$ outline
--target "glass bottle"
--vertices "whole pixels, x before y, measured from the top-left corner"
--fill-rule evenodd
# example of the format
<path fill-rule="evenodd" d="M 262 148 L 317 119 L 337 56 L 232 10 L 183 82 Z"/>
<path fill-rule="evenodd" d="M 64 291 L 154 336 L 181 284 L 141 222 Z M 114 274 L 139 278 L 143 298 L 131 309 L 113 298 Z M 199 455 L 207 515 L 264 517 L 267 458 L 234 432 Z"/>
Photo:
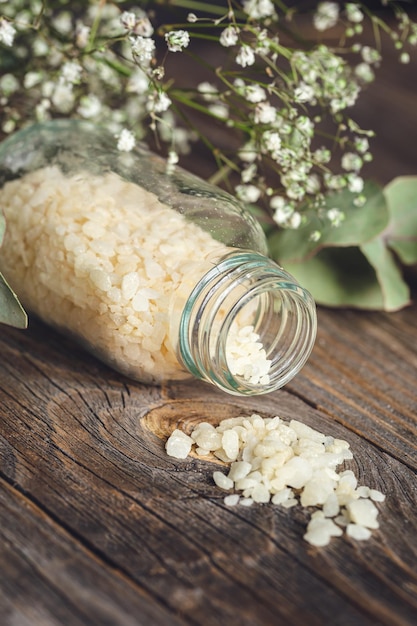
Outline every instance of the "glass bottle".
<path fill-rule="evenodd" d="M 73 337 L 110 366 L 135 380 L 156 383 L 193 377 L 207 381 L 232 394 L 254 395 L 272 391 L 286 384 L 305 363 L 313 347 L 316 333 L 316 312 L 312 297 L 283 269 L 268 257 L 266 240 L 258 222 L 232 196 L 140 147 L 130 152 L 117 151 L 114 135 L 85 121 L 57 120 L 34 125 L 13 135 L 0 145 L 0 208 L 6 217 L 6 231 L 0 253 L 0 269 L 26 309 L 47 323 Z"/>

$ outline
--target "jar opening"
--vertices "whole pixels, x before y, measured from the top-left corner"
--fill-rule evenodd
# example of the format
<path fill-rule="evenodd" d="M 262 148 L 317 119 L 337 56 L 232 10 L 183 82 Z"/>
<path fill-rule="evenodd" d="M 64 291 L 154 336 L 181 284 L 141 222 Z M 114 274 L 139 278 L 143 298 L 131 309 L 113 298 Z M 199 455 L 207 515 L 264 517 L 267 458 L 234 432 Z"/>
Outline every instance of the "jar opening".
<path fill-rule="evenodd" d="M 270 392 L 286 384 L 304 365 L 313 347 L 316 333 L 316 321 L 315 306 L 310 294 L 300 287 L 292 277 L 267 257 L 254 253 L 237 252 L 223 259 L 216 268 L 207 273 L 193 291 L 182 316 L 180 334 L 181 357 L 185 365 L 194 375 L 212 382 L 227 392 L 238 395 L 254 395 Z"/>

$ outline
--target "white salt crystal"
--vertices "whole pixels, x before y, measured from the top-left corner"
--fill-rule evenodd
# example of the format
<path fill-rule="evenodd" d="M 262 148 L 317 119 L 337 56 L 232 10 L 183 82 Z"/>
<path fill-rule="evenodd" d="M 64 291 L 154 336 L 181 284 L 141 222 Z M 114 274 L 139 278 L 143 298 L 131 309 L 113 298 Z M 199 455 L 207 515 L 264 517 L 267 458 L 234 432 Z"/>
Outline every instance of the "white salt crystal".
<path fill-rule="evenodd" d="M 228 490 L 232 489 L 234 485 L 233 481 L 220 471 L 215 471 L 213 474 L 213 479 L 216 485 L 220 488 L 224 490 Z"/>
<path fill-rule="evenodd" d="M 239 438 L 237 433 L 233 430 L 228 430 L 223 433 L 222 440 L 222 446 L 226 454 L 230 461 L 234 461 L 237 457 L 239 452 Z"/>
<path fill-rule="evenodd" d="M 377 520 L 378 510 L 371 500 L 358 499 L 347 504 L 346 507 L 351 521 L 355 523 L 367 527 L 365 528 L 375 529 L 379 527 Z"/>
<path fill-rule="evenodd" d="M 241 497 L 237 494 L 231 494 L 229 495 L 224 497 L 224 504 L 227 506 L 236 506 L 238 503 L 239 505 L 240 498 Z"/>
<path fill-rule="evenodd" d="M 356 540 L 368 540 L 371 535 L 371 530 L 359 524 L 351 523 L 346 526 L 346 534 L 350 537 Z"/>
<path fill-rule="evenodd" d="M 175 429 L 168 439 L 165 446 L 167 454 L 172 457 L 180 459 L 184 459 L 188 456 L 191 451 L 193 440 L 181 430 Z"/>

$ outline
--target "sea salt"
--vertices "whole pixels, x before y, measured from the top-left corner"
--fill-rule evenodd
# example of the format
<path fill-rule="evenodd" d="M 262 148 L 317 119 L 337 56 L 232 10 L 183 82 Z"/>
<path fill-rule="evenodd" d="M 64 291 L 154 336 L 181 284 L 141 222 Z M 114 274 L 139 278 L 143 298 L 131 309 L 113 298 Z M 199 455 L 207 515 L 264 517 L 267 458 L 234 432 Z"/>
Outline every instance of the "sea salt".
<path fill-rule="evenodd" d="M 378 490 L 359 485 L 353 471 L 344 469 L 338 473 L 335 468 L 353 456 L 347 442 L 329 437 L 296 420 L 287 423 L 279 417 L 267 418 L 254 414 L 225 419 L 217 427 L 205 421 L 197 425 L 191 434 L 195 451 L 199 452 L 198 444 L 206 441 L 209 454 L 222 460 L 229 469 L 227 474 L 217 469 L 213 474 L 213 480 L 221 489 L 234 492 L 226 496 L 225 503 L 231 506 L 271 505 L 289 509 L 300 505 L 310 510 L 315 507 L 304 535 L 305 540 L 315 547 L 324 547 L 335 537 L 340 537 L 345 533 L 350 539 L 362 541 L 370 538 L 372 530 L 378 528 L 378 510 L 372 500 L 382 502 L 385 496 Z"/>
<path fill-rule="evenodd" d="M 5 215 L 7 227 L 0 253 L 0 267 L 25 307 L 48 323 L 79 337 L 104 360 L 129 376 L 150 383 L 186 378 L 190 376 L 179 363 L 170 333 L 171 317 L 170 298 L 184 282 L 190 285 L 197 284 L 206 270 L 203 262 L 205 257 L 223 257 L 229 249 L 180 213 L 159 201 L 156 195 L 111 173 L 102 176 L 82 175 L 67 176 L 57 167 L 45 167 L 3 185 L 0 198 L 0 210 Z M 255 385 L 269 383 L 270 362 L 254 328 L 244 320 L 232 324 L 226 343 L 226 356 L 231 373 Z M 227 435 L 226 456 L 232 461 L 236 455 L 236 443 Z"/>

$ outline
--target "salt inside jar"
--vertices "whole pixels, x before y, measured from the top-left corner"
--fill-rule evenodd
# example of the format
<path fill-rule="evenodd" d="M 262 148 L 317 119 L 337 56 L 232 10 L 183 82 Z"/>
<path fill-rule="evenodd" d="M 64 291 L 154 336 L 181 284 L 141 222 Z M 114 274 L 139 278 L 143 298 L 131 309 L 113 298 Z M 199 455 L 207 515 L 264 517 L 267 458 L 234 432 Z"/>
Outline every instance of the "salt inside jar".
<path fill-rule="evenodd" d="M 141 148 L 132 153 L 119 153 L 114 147 L 114 138 L 103 129 L 85 122 L 62 120 L 33 126 L 12 136 L 0 146 L 0 174 L 3 180 L 0 205 L 6 220 L 6 231 L 0 253 L 0 269 L 25 307 L 44 321 L 74 337 L 98 357 L 130 378 L 154 384 L 193 376 L 212 383 L 229 393 L 251 395 L 273 391 L 291 379 L 307 360 L 313 346 L 316 329 L 315 305 L 309 293 L 267 256 L 266 240 L 258 223 L 230 195 L 176 167 L 168 172 L 165 161 Z"/>

